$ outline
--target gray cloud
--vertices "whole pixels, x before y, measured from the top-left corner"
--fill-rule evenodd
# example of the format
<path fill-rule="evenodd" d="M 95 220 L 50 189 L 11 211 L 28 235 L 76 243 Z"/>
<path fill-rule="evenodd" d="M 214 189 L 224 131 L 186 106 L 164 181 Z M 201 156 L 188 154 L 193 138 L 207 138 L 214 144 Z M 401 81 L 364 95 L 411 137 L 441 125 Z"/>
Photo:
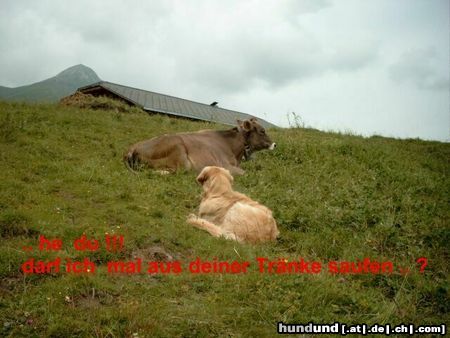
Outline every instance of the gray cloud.
<path fill-rule="evenodd" d="M 443 68 L 439 64 L 439 59 L 435 48 L 428 47 L 430 48 L 417 48 L 406 52 L 401 55 L 398 61 L 389 67 L 389 74 L 392 79 L 397 82 L 410 84 L 420 89 L 433 90 L 449 90 L 449 72 L 444 73 L 440 70 Z"/>
<path fill-rule="evenodd" d="M 286 15 L 298 15 L 308 13 L 315 13 L 328 7 L 332 5 L 330 0 L 304 0 L 300 1 L 296 0 L 286 0 L 284 6 L 281 7 L 281 11 Z"/>
<path fill-rule="evenodd" d="M 289 7 L 276 6 L 276 1 L 258 2 L 258 15 L 248 12 L 256 8 L 249 8 L 248 2 L 241 2 L 231 7 L 217 7 L 208 10 L 212 13 L 220 12 L 220 20 L 213 14 L 200 22 L 186 21 L 176 13 L 164 23 L 167 28 L 162 50 L 167 52 L 166 56 L 173 60 L 176 73 L 197 87 L 207 87 L 215 91 L 228 93 L 245 91 L 258 84 L 279 88 L 293 82 L 300 82 L 327 72 L 344 72 L 357 70 L 370 64 L 377 56 L 377 44 L 365 41 L 355 48 L 355 41 L 342 41 L 325 44 L 299 23 L 286 20 L 285 11 L 290 8 L 290 16 L 296 17 L 325 8 L 330 4 L 326 1 L 312 2 L 301 2 L 301 6 L 294 2 L 289 2 L 296 10 Z M 177 53 L 172 49 L 175 44 Z M 189 9 L 182 8 L 189 13 Z"/>
<path fill-rule="evenodd" d="M 27 79 L 51 73 L 48 68 L 55 66 L 55 62 L 49 63 L 44 60 L 55 60 L 61 69 L 84 59 L 103 60 L 101 64 L 116 64 L 117 68 L 126 66 L 129 73 L 139 73 L 134 67 L 144 66 L 159 73 L 174 74 L 189 82 L 189 86 L 198 90 L 207 88 L 215 92 L 233 93 L 248 90 L 256 84 L 277 87 L 304 80 L 331 71 L 353 71 L 370 63 L 376 53 L 373 46 L 353 47 L 342 43 L 338 46 L 326 46 L 310 31 L 304 28 L 298 19 L 305 15 L 313 15 L 332 6 L 329 0 L 284 1 L 282 5 L 276 0 L 233 1 L 225 3 L 205 1 L 182 2 L 176 1 L 144 2 L 137 6 L 129 6 L 129 2 L 118 0 L 109 1 L 106 7 L 104 3 L 81 0 L 70 6 L 62 2 L 47 0 L 32 3 L 20 1 L 8 3 L 9 15 L 3 15 L 2 35 L 6 40 L 2 61 L 13 66 L 27 61 L 31 48 L 37 63 L 45 66 L 37 68 L 36 64 L 28 63 L 28 69 L 18 76 L 19 71 L 6 72 L 6 85 L 13 81 L 33 82 Z M 11 49 L 18 53 L 18 58 L 11 58 Z M 17 39 L 17 31 L 27 33 L 21 35 L 24 39 Z M 156 64 L 168 67 L 164 69 Z"/>

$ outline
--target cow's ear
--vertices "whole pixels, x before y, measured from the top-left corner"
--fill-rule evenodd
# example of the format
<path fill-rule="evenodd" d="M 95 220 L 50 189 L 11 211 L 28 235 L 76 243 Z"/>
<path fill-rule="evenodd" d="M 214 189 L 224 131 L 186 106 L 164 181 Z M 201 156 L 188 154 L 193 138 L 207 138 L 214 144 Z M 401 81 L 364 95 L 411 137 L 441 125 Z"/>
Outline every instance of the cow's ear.
<path fill-rule="evenodd" d="M 252 123 L 248 120 L 245 120 L 243 123 L 243 129 L 246 131 L 250 131 L 252 127 Z"/>
<path fill-rule="evenodd" d="M 237 120 L 238 126 L 240 131 L 241 130 L 246 131 L 250 131 L 252 127 L 250 120 L 246 120 L 242 121 L 241 120 Z"/>
<path fill-rule="evenodd" d="M 250 117 L 250 121 L 254 123 L 255 122 L 257 122 L 257 119 L 252 117 L 251 119 Z"/>

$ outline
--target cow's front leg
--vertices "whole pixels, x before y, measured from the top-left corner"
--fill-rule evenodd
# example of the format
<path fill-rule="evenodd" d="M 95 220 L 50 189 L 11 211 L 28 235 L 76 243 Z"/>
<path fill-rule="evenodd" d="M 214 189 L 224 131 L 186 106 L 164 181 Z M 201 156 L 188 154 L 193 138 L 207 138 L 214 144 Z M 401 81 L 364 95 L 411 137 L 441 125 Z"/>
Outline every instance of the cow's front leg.
<path fill-rule="evenodd" d="M 225 168 L 229 170 L 232 175 L 242 175 L 246 172 L 244 170 L 238 167 L 234 166 L 229 166 L 231 167 Z"/>

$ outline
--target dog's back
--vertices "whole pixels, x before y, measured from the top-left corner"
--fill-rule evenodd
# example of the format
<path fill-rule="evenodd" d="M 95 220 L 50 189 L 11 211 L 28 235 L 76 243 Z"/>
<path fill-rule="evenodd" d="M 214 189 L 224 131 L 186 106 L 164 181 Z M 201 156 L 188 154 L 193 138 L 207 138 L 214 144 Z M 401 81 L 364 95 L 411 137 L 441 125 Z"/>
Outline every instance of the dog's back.
<path fill-rule="evenodd" d="M 225 232 L 234 234 L 240 241 L 255 243 L 275 240 L 279 233 L 276 222 L 274 219 L 270 210 L 264 206 L 254 201 L 250 200 L 253 203 L 236 202 L 227 212 L 223 222 L 222 227 Z"/>

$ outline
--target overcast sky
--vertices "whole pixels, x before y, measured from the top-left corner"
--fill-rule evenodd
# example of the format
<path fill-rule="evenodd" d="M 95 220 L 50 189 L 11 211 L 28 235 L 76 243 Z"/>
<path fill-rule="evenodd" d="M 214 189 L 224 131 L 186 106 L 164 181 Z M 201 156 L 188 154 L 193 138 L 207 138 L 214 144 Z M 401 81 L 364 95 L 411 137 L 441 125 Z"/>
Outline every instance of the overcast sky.
<path fill-rule="evenodd" d="M 404 138 L 409 137 L 450 141 L 449 64 L 449 0 L 270 0 L 202 1 L 198 0 L 124 1 L 115 0 L 99 1 L 2 0 L 0 14 L 0 85 L 12 87 L 33 83 L 50 77 L 70 66 L 81 63 L 94 69 L 101 79 L 207 103 L 218 101 L 220 106 L 259 116 L 281 126 L 289 126 L 288 114 L 294 112 L 305 125 L 324 130 L 332 130 L 367 135 L 374 134 Z"/>

